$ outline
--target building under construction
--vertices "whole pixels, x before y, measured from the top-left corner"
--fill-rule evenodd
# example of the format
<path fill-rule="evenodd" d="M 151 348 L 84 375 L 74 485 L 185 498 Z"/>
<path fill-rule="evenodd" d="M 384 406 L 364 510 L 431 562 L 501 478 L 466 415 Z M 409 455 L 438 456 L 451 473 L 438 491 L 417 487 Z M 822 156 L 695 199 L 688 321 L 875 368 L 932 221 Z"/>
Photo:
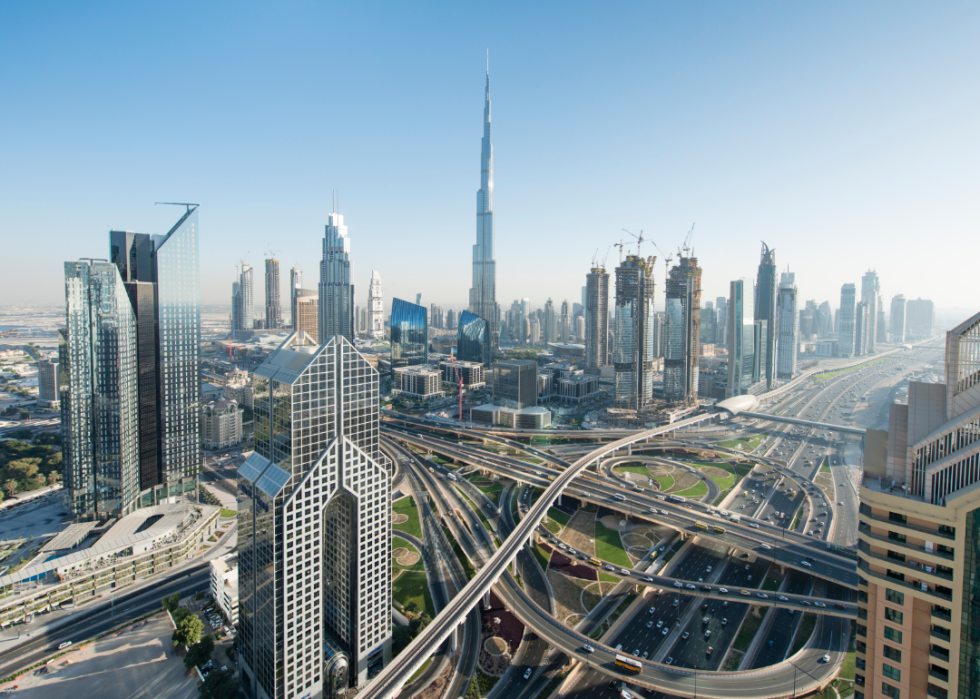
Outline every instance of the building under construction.
<path fill-rule="evenodd" d="M 656 257 L 644 258 L 630 254 L 616 270 L 615 337 L 613 357 L 615 373 L 615 401 L 617 407 L 640 410 L 650 405 L 653 395 L 653 382 L 655 351 L 653 339 L 654 313 L 654 285 L 653 268 Z"/>
<path fill-rule="evenodd" d="M 585 307 L 585 339 L 586 371 L 590 374 L 599 375 L 601 367 L 608 365 L 609 308 L 609 276 L 604 267 L 595 263 L 587 277 Z"/>
<path fill-rule="evenodd" d="M 666 402 L 696 405 L 698 396 L 701 283 L 702 271 L 697 262 L 697 258 L 681 256 L 677 265 L 670 269 L 666 284 L 666 297 L 664 335 L 664 398 Z"/>

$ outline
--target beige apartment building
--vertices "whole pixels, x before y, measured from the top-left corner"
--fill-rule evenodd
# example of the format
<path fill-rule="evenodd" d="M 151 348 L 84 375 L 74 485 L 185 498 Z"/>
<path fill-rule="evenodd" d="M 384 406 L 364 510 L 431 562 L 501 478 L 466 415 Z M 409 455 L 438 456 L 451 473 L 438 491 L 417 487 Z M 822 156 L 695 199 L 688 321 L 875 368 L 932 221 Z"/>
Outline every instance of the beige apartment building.
<path fill-rule="evenodd" d="M 319 300 L 317 296 L 304 296 L 297 298 L 296 302 L 297 316 L 296 330 L 304 332 L 312 338 L 318 338 Z"/>
<path fill-rule="evenodd" d="M 866 438 L 864 476 L 860 492 L 859 537 L 859 616 L 857 630 L 856 699 L 935 697 L 939 699 L 980 697 L 980 455 L 980 317 L 979 313 L 947 334 L 944 384 L 910 382 L 908 405 L 891 405 L 888 432 L 869 430 Z"/>

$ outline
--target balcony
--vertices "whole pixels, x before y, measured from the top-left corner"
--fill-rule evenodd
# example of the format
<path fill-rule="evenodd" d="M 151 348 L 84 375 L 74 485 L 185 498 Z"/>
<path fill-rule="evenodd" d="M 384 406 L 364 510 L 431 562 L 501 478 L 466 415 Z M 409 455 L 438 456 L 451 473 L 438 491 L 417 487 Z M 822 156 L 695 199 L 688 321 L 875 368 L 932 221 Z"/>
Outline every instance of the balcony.
<path fill-rule="evenodd" d="M 948 690 L 941 688 L 929 683 L 927 689 L 928 696 L 933 697 L 937 699 L 948 699 Z"/>
<path fill-rule="evenodd" d="M 932 611 L 932 616 L 941 620 L 951 623 L 951 612 L 945 612 L 941 610 L 934 608 Z"/>
<path fill-rule="evenodd" d="M 863 522 L 859 524 L 859 537 L 870 539 L 881 542 L 893 548 L 898 548 L 915 551 L 918 554 L 931 555 L 951 561 L 954 561 L 954 553 L 941 551 L 935 546 L 930 550 L 923 546 L 878 534 L 872 532 L 869 525 Z"/>
<path fill-rule="evenodd" d="M 930 666 L 929 672 L 929 676 L 948 684 L 949 682 L 949 675 L 948 671 L 934 666 Z"/>
<path fill-rule="evenodd" d="M 946 642 L 948 643 L 951 642 L 951 635 L 949 631 L 941 627 L 933 626 L 930 631 L 931 636 Z"/>
<path fill-rule="evenodd" d="M 931 571 L 926 571 L 920 563 L 911 563 L 892 557 L 873 552 L 867 542 L 860 541 L 858 547 L 861 554 L 866 557 L 882 561 L 888 565 L 896 568 L 909 569 L 916 571 L 924 575 L 932 575 L 945 580 L 952 582 L 953 578 L 951 574 L 940 572 L 937 568 L 933 566 Z"/>
<path fill-rule="evenodd" d="M 860 560 L 857 567 L 866 575 L 874 578 L 881 583 L 893 587 L 897 586 L 918 592 L 947 601 L 952 601 L 952 596 L 927 587 L 926 589 L 922 589 L 921 585 L 915 585 L 900 579 L 872 570 L 865 560 Z"/>
<path fill-rule="evenodd" d="M 949 663 L 949 652 L 944 649 L 941 649 L 935 646 L 930 647 L 930 656 L 939 660 L 946 663 Z"/>
<path fill-rule="evenodd" d="M 860 518 L 876 522 L 879 522 L 888 527 L 908 530 L 928 535 L 932 538 L 939 538 L 949 540 L 955 540 L 955 535 L 947 532 L 938 531 L 938 529 L 897 521 L 884 517 L 867 513 L 862 509 L 859 515 Z"/>

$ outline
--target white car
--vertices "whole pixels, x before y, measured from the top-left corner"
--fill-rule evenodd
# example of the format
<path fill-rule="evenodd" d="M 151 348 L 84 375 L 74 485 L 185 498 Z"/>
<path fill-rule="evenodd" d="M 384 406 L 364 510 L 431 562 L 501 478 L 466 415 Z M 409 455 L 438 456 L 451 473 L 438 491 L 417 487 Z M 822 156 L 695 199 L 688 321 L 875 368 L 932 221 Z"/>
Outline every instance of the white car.
<path fill-rule="evenodd" d="M 812 567 L 812 565 L 810 562 L 806 561 L 801 561 L 801 565 L 805 566 L 806 567 Z"/>
<path fill-rule="evenodd" d="M 765 550 L 771 550 L 772 547 L 770 545 L 766 544 L 762 544 L 762 548 Z"/>
<path fill-rule="evenodd" d="M 677 588 L 683 588 L 684 586 L 684 584 L 683 583 L 679 581 L 675 581 L 674 583 L 674 587 Z"/>
<path fill-rule="evenodd" d="M 829 654 L 822 655 L 821 662 L 826 663 L 830 662 L 830 658 Z"/>
<path fill-rule="evenodd" d="M 524 679 L 526 680 L 530 678 L 532 673 L 532 669 L 530 668 L 531 667 L 527 668 L 523 676 Z"/>
<path fill-rule="evenodd" d="M 711 573 L 713 568 L 709 565 L 707 568 L 707 573 Z"/>

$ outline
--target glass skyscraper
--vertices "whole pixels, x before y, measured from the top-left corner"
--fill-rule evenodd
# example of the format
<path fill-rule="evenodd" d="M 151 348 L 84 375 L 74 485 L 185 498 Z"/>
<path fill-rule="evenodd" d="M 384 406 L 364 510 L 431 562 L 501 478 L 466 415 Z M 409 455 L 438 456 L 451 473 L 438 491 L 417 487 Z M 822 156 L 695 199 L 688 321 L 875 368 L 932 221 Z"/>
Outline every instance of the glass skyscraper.
<path fill-rule="evenodd" d="M 354 339 L 354 291 L 350 255 L 350 241 L 343 216 L 337 213 L 331 213 L 328 217 L 323 243 L 323 254 L 321 263 L 319 289 L 319 305 L 320 319 L 318 327 L 320 344 L 323 344 L 335 335 L 342 335 L 351 343 Z"/>
<path fill-rule="evenodd" d="M 653 361 L 655 357 L 654 336 L 654 287 L 652 257 L 647 260 L 630 254 L 616 270 L 615 344 L 613 354 L 615 373 L 615 399 L 618 407 L 639 409 L 651 403 L 653 390 Z"/>
<path fill-rule="evenodd" d="M 469 310 L 475 315 L 487 320 L 490 328 L 492 346 L 496 347 L 499 341 L 498 320 L 498 312 L 495 291 L 496 278 L 494 252 L 493 175 L 493 151 L 491 139 L 491 103 L 489 95 L 489 72 L 487 72 L 483 132 L 481 143 L 481 186 L 477 194 L 477 231 L 476 242 L 472 249 L 472 287 L 469 293 Z"/>
<path fill-rule="evenodd" d="M 697 403 L 699 378 L 701 271 L 696 258 L 682 256 L 670 271 L 666 284 L 664 367 L 664 396 L 666 400 L 693 404 Z"/>
<path fill-rule="evenodd" d="M 391 363 L 392 369 L 401 367 L 428 363 L 428 338 L 427 309 L 423 306 L 395 298 L 392 303 L 392 310 L 390 319 L 391 345 Z"/>
<path fill-rule="evenodd" d="M 777 274 L 774 251 L 762 242 L 762 249 L 755 290 L 755 306 L 754 321 L 766 321 L 766 335 L 763 339 L 763 344 L 758 349 L 761 358 L 763 351 L 765 356 L 765 362 L 762 370 L 763 378 L 769 388 L 773 387 L 776 377 L 776 370 L 777 318 L 776 314 L 777 296 Z"/>
<path fill-rule="evenodd" d="M 379 448 L 379 398 L 378 373 L 343 336 L 334 336 L 324 345 L 302 344 L 295 334 L 256 370 L 254 382 L 255 451 L 240 468 L 238 479 L 239 524 L 240 668 L 242 682 L 251 697 L 332 697 L 373 677 L 391 658 L 391 603 L 390 484 L 389 463 Z"/>
<path fill-rule="evenodd" d="M 486 320 L 464 310 L 460 317 L 457 335 L 457 358 L 466 361 L 481 363 L 489 368 L 491 360 L 491 344 L 490 329 Z"/>

